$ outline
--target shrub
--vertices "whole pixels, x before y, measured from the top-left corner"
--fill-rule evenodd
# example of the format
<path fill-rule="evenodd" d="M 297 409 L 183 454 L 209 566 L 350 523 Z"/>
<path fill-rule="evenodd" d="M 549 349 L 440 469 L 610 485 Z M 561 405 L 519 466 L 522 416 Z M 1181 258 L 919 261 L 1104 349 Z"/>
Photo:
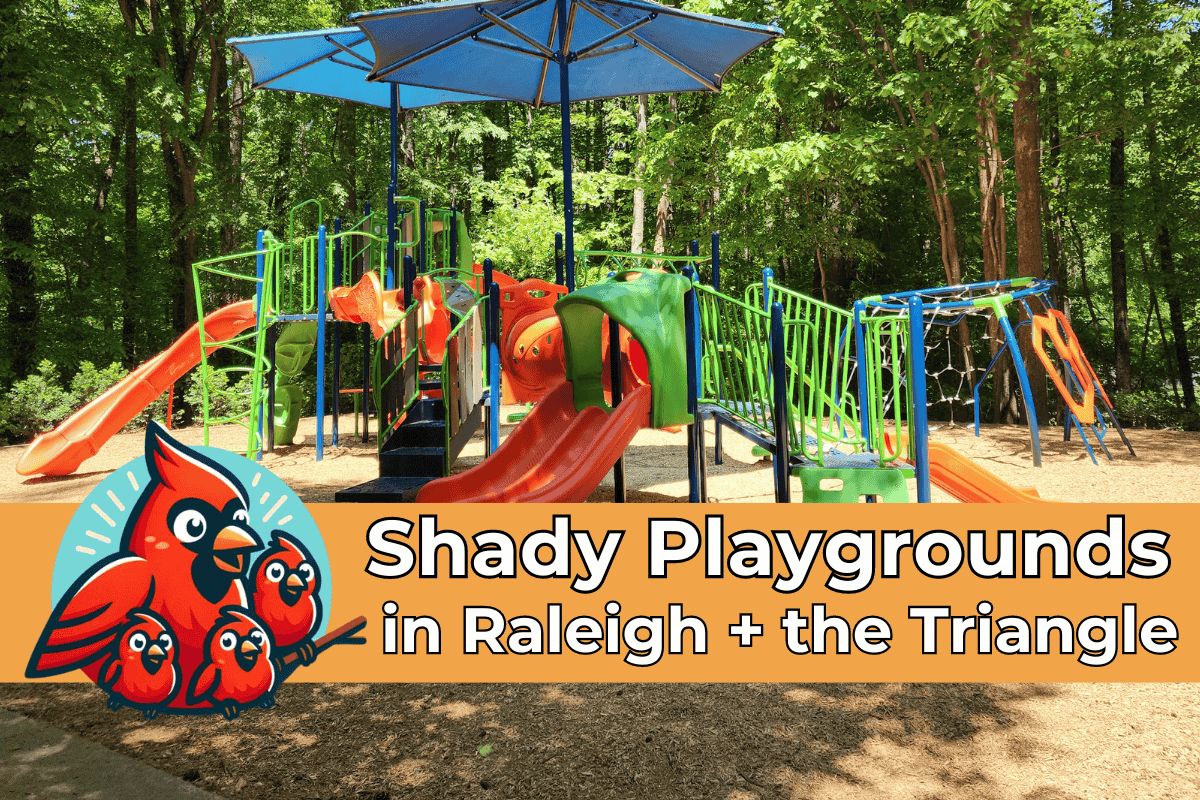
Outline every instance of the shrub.
<path fill-rule="evenodd" d="M 43 432 L 51 429 L 72 413 L 75 408 L 72 393 L 62 387 L 61 377 L 55 364 L 47 359 L 39 363 L 38 372 L 16 382 L 0 405 L 0 437 L 9 442 L 25 441 Z"/>
<path fill-rule="evenodd" d="M 1135 426 L 1195 431 L 1200 429 L 1200 408 L 1193 407 L 1189 409 L 1182 408 L 1176 399 L 1167 391 L 1142 390 L 1137 392 L 1116 395 L 1113 399 L 1119 418 L 1130 420 Z"/>

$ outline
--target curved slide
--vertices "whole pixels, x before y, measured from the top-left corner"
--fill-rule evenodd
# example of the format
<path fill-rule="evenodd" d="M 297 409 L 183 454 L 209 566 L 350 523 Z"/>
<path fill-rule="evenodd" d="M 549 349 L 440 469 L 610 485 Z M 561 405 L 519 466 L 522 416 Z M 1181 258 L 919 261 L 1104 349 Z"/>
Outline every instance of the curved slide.
<path fill-rule="evenodd" d="M 1033 489 L 1017 489 L 947 446 L 931 442 L 928 445 L 930 477 L 932 482 L 961 502 L 976 503 L 1016 503 L 1049 502 L 1041 499 Z"/>
<path fill-rule="evenodd" d="M 188 330 L 167 349 L 135 370 L 106 392 L 82 408 L 53 430 L 36 437 L 17 464 L 17 472 L 22 475 L 41 474 L 55 476 L 67 475 L 75 471 L 83 461 L 95 455 L 101 446 L 176 381 L 200 362 L 199 323 Z M 255 301 L 251 299 L 227 305 L 207 315 L 204 320 L 206 338 L 212 342 L 205 349 L 210 353 L 256 322 Z"/>
<path fill-rule="evenodd" d="M 581 502 L 587 498 L 620 457 L 639 429 L 650 426 L 651 387 L 643 384 L 625 396 L 616 409 L 609 413 L 598 407 L 588 407 L 581 411 L 575 410 L 571 384 L 564 379 L 550 388 L 539 403 L 487 460 L 468 471 L 428 483 L 417 493 L 416 502 Z"/>

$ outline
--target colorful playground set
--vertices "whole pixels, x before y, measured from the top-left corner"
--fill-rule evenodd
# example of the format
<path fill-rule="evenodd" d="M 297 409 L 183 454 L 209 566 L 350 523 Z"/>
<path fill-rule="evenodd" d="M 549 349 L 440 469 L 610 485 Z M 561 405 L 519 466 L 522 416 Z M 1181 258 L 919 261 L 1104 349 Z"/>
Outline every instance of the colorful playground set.
<path fill-rule="evenodd" d="M 667 256 L 578 250 L 572 264 L 556 240 L 556 281 L 517 280 L 475 259 L 463 216 L 408 197 L 392 197 L 385 221 L 369 210 L 356 223 L 327 232 L 321 203 L 309 200 L 292 210 L 285 238 L 260 230 L 255 250 L 200 262 L 193 269 L 199 322 L 162 353 L 30 445 L 17 467 L 21 474 L 67 475 L 192 368 L 202 369 L 204 429 L 231 422 L 245 426 L 249 458 L 292 442 L 305 397 L 298 378 L 315 357 L 317 391 L 315 458 L 323 459 L 327 414 L 333 446 L 339 445 L 339 404 L 349 395 L 362 410 L 364 443 L 375 417 L 380 478 L 336 493 L 338 501 L 493 502 L 580 502 L 614 469 L 616 500 L 624 501 L 623 453 L 641 428 L 687 428 L 689 501 L 707 501 L 704 419 L 715 420 L 715 460 L 721 464 L 723 429 L 743 435 L 772 455 L 776 501 L 791 501 L 790 477 L 799 477 L 805 502 L 909 501 L 906 478 L 916 477 L 918 502 L 929 502 L 931 484 L 966 502 L 1037 502 L 1036 491 L 1014 488 L 946 446 L 930 441 L 929 410 L 969 389 L 979 435 L 979 389 L 1005 353 L 1013 360 L 1025 409 L 1034 407 L 1017 331 L 1027 325 L 1039 364 L 1058 388 L 1066 410 L 1065 435 L 1076 432 L 1093 461 L 1112 427 L 1124 438 L 1112 406 L 1067 320 L 1049 301 L 1050 281 L 1027 279 L 946 287 L 864 298 L 846 311 L 779 285 L 768 270 L 738 298 L 721 292 L 720 236 L 713 234 L 710 255 Z M 962 367 L 971 352 L 954 342 L 971 340 L 989 318 L 1002 335 L 992 361 L 982 370 Z M 364 339 L 363 387 L 342 387 L 341 344 L 350 330 Z M 473 469 L 450 475 L 457 456 L 482 425 L 487 458 Z M 533 404 L 502 444 L 499 437 L 500 404 Z M 1036 415 L 1028 413 L 1033 464 L 1041 461 Z M 239 409 L 218 417 L 217 405 Z"/>
<path fill-rule="evenodd" d="M 349 27 L 231 39 L 254 73 L 254 88 L 317 94 L 390 109 L 392 161 L 385 216 L 366 208 L 362 220 L 327 231 L 321 203 L 308 201 L 291 210 L 284 238 L 260 230 L 254 251 L 196 263 L 193 271 L 198 323 L 164 352 L 31 445 L 17 467 L 21 474 L 67 475 L 197 364 L 202 372 L 205 443 L 210 426 L 235 422 L 246 427 L 249 458 L 293 440 L 304 400 L 301 376 L 316 356 L 316 459 L 323 458 L 327 410 L 332 412 L 332 444 L 339 444 L 339 404 L 344 393 L 355 395 L 363 413 L 363 442 L 374 411 L 380 477 L 336 493 L 338 501 L 577 502 L 586 499 L 613 468 L 616 500 L 625 499 L 623 453 L 641 428 L 687 428 L 689 501 L 707 501 L 705 419 L 714 420 L 715 462 L 721 463 L 723 430 L 738 432 L 772 455 L 776 501 L 791 500 L 791 477 L 799 477 L 805 502 L 909 501 L 906 479 L 915 476 L 918 502 L 929 502 L 932 483 L 966 502 L 1035 502 L 1036 492 L 1014 488 L 946 447 L 929 441 L 929 410 L 971 391 L 979 435 L 979 388 L 1006 354 L 1018 375 L 1035 466 L 1042 456 L 1033 399 L 1016 331 L 1029 325 L 1032 349 L 1063 397 L 1066 436 L 1076 431 L 1094 462 L 1110 427 L 1127 438 L 1066 317 L 1050 301 L 1051 281 L 1024 279 L 936 288 L 865 298 L 846 311 L 776 284 L 770 270 L 738 297 L 721 292 L 719 235 L 703 258 L 695 241 L 685 256 L 579 251 L 574 248 L 570 101 L 664 92 L 717 92 L 733 64 L 784 34 L 780 27 L 696 14 L 642 0 L 449 0 L 438 3 L 351 14 Z M 475 259 L 464 219 L 453 210 L 432 210 L 397 191 L 398 109 L 485 100 L 559 105 L 562 127 L 564 233 L 555 242 L 556 282 L 514 279 Z M 363 343 L 362 387 L 341 386 L 342 323 L 359 324 Z M 487 458 L 477 467 L 451 476 L 456 458 L 482 424 Z M 971 343 L 981 322 L 997 333 L 987 368 L 976 371 Z M 501 402 L 534 404 L 502 444 L 498 433 Z"/>

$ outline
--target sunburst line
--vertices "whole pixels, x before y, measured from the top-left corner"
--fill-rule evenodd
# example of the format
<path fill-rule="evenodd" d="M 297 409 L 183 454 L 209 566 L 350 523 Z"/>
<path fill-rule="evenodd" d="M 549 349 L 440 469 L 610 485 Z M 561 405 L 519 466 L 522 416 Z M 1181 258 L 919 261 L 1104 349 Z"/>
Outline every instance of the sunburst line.
<path fill-rule="evenodd" d="M 135 477 L 132 471 L 127 471 L 127 475 L 132 487 L 134 491 L 139 491 L 139 486 Z"/>
<path fill-rule="evenodd" d="M 111 540 L 110 538 L 96 532 L 90 530 L 86 530 L 86 535 L 101 542 L 105 544 L 111 544 Z"/>
<path fill-rule="evenodd" d="M 91 555 L 95 555 L 96 551 L 93 549 L 77 545 L 75 549 L 78 552 L 85 554 Z"/>
<path fill-rule="evenodd" d="M 97 504 L 93 503 L 91 506 L 92 510 L 97 513 L 100 517 L 106 521 L 109 526 L 115 528 L 116 524 Z"/>
<path fill-rule="evenodd" d="M 260 499 L 259 504 L 264 505 L 267 501 L 270 496 L 270 492 L 265 492 Z"/>
<path fill-rule="evenodd" d="M 281 526 L 285 525 L 293 519 L 292 515 L 288 515 L 279 520 L 278 525 Z"/>
<path fill-rule="evenodd" d="M 258 472 L 254 477 L 252 481 L 252 488 L 256 488 L 262 476 L 262 472 Z"/>
<path fill-rule="evenodd" d="M 278 499 L 273 507 L 267 513 L 262 520 L 264 523 L 268 521 L 271 516 L 279 509 L 286 500 L 288 496 L 284 495 Z"/>
<path fill-rule="evenodd" d="M 108 490 L 107 494 L 119 511 L 124 512 L 125 508 L 116 495 L 112 490 Z"/>

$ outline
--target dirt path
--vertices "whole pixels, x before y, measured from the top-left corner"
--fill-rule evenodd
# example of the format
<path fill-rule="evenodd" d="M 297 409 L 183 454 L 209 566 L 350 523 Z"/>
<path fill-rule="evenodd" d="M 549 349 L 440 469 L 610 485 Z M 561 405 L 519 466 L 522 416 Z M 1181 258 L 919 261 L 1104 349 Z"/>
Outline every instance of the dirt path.
<path fill-rule="evenodd" d="M 161 718 L 148 723 L 133 711 L 110 712 L 98 688 L 80 685 L 0 685 L 0 706 L 67 729 L 230 798 L 589 798 L 855 800 L 878 797 L 938 800 L 1181 800 L 1200 797 L 1200 691 L 1188 684 L 869 684 L 329 685 L 285 684 L 274 711 L 246 713 L 235 725 L 218 718 Z"/>

